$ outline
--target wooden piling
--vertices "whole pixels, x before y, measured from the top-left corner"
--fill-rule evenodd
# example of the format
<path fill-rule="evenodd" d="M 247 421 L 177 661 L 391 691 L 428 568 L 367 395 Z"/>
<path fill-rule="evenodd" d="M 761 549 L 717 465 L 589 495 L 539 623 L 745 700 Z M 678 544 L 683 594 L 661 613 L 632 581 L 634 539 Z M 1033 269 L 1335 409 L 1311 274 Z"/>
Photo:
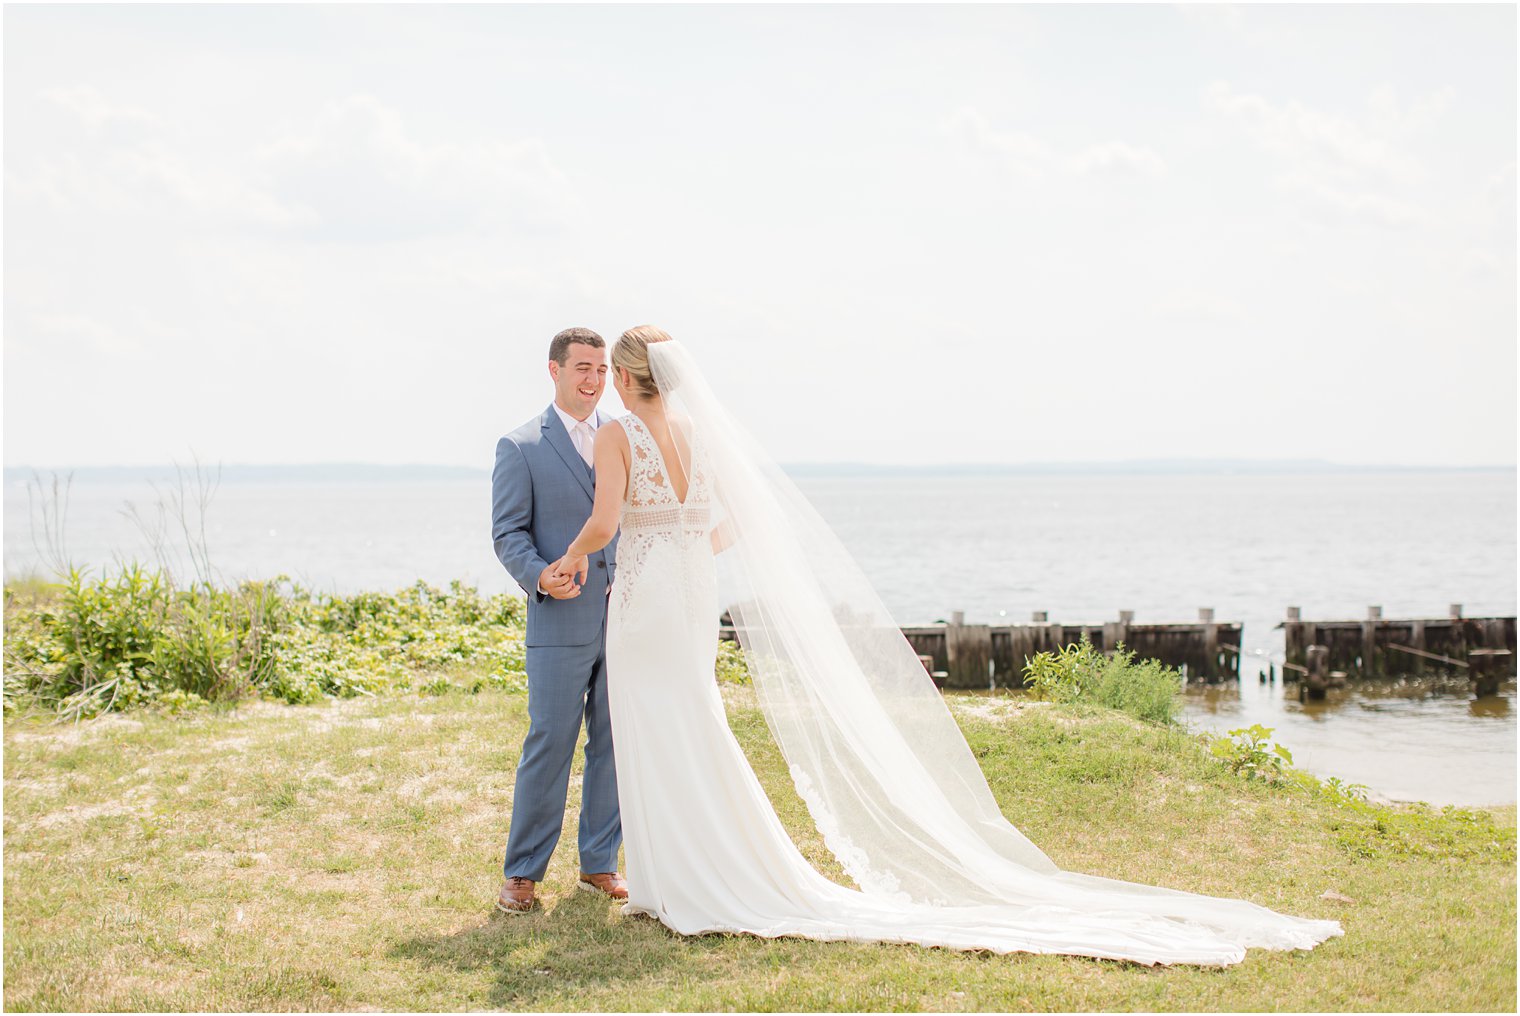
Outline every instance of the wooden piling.
<path fill-rule="evenodd" d="M 1479 698 L 1497 695 L 1503 678 L 1507 669 L 1505 665 L 1513 655 L 1509 649 L 1474 649 L 1468 654 L 1469 676 L 1473 683 L 1474 694 Z"/>
<path fill-rule="evenodd" d="M 1465 618 L 1460 604 L 1452 604 L 1447 618 L 1403 620 L 1383 618 L 1380 607 L 1370 606 L 1365 620 L 1304 622 L 1296 608 L 1290 608 L 1283 626 L 1285 652 L 1284 679 L 1292 680 L 1291 672 L 1301 672 L 1307 663 L 1306 652 L 1309 645 L 1324 645 L 1329 651 L 1331 665 L 1358 679 L 1428 674 L 1434 669 L 1453 668 L 1465 674 L 1472 652 L 1483 649 L 1507 650 L 1508 655 L 1497 653 L 1494 665 L 1501 670 L 1501 678 L 1515 675 L 1515 617 Z"/>
<path fill-rule="evenodd" d="M 1214 620 L 1214 609 L 1211 607 L 1199 608 L 1199 620 L 1203 626 L 1202 650 L 1205 662 L 1205 671 L 1206 675 L 1219 672 L 1219 646 L 1218 627 Z"/>
<path fill-rule="evenodd" d="M 1329 683 L 1329 648 L 1321 645 L 1312 645 L 1306 648 L 1306 671 L 1299 683 L 1300 700 L 1308 699 L 1321 700 L 1325 698 Z"/>
<path fill-rule="evenodd" d="M 1381 673 L 1381 655 L 1378 650 L 1377 638 L 1379 623 L 1382 619 L 1382 606 L 1369 606 L 1367 619 L 1362 623 L 1361 638 L 1361 652 L 1358 658 L 1360 671 L 1365 674 Z"/>
<path fill-rule="evenodd" d="M 984 688 L 988 686 L 988 677 L 993 659 L 991 629 L 988 625 L 965 625 L 963 611 L 953 611 L 951 623 L 945 627 L 945 639 L 948 677 L 945 686 L 956 688 Z"/>

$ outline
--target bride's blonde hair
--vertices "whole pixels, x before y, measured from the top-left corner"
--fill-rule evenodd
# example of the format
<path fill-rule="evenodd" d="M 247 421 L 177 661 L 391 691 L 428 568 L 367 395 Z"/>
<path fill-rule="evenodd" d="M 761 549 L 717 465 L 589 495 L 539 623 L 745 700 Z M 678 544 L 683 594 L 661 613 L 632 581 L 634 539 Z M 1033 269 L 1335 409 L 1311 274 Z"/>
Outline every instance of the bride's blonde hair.
<path fill-rule="evenodd" d="M 671 336 L 657 327 L 650 325 L 643 325 L 625 331 L 614 345 L 611 358 L 614 369 L 622 368 L 628 370 L 633 391 L 645 396 L 658 396 L 660 392 L 651 370 L 648 353 L 648 344 L 672 340 Z"/>

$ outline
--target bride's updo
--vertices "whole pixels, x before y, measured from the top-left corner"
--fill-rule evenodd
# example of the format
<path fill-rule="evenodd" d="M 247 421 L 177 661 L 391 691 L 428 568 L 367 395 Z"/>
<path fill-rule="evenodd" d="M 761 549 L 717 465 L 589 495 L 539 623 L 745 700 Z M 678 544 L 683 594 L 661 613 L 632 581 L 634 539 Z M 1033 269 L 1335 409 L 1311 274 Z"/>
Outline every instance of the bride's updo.
<path fill-rule="evenodd" d="M 646 397 L 658 396 L 660 392 L 653 376 L 649 361 L 648 346 L 653 343 L 670 341 L 671 337 L 661 329 L 651 325 L 643 325 L 625 331 L 614 345 L 611 358 L 614 369 L 625 369 L 629 372 L 632 390 Z"/>

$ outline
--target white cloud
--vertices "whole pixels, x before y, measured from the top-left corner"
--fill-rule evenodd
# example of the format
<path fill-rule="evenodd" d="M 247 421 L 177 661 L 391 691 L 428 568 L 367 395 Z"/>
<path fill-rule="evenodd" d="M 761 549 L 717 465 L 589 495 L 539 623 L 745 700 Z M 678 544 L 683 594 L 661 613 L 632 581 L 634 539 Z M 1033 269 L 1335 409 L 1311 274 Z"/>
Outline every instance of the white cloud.
<path fill-rule="evenodd" d="M 1410 182 L 1421 173 L 1418 163 L 1387 140 L 1348 120 L 1291 102 L 1277 105 L 1257 94 L 1238 92 L 1226 82 L 1216 81 L 1204 88 L 1204 105 L 1227 115 L 1242 125 L 1263 150 L 1279 156 L 1297 168 L 1311 163 L 1337 175 L 1370 173 L 1395 182 Z"/>
<path fill-rule="evenodd" d="M 1299 198 L 1302 208 L 1326 222 L 1360 221 L 1387 227 L 1399 228 L 1435 225 L 1435 219 L 1420 207 L 1384 195 L 1364 190 L 1338 188 L 1303 174 L 1292 174 L 1278 180 L 1279 187 Z"/>
<path fill-rule="evenodd" d="M 29 163 L 7 171 L 6 183 L 11 198 L 20 202 L 39 201 L 58 211 L 96 215 L 151 216 L 163 226 L 171 220 L 189 221 L 199 226 L 242 225 L 287 228 L 298 223 L 300 214 L 266 193 L 246 171 L 244 159 L 233 159 L 230 167 L 218 165 L 181 134 L 171 122 L 149 110 L 115 103 L 92 85 L 83 83 L 40 91 L 40 97 L 67 114 L 83 131 L 64 128 L 50 146 L 25 145 L 21 150 L 38 152 Z"/>
<path fill-rule="evenodd" d="M 252 229 L 316 233 L 328 240 L 360 242 L 510 227 L 551 230 L 584 217 L 575 189 L 539 139 L 505 141 L 488 137 L 457 144 L 426 145 L 411 136 L 399 115 L 372 97 L 359 95 L 332 103 L 286 137 L 217 152 L 189 131 L 150 111 L 111 103 L 97 87 L 81 84 L 39 93 L 84 129 L 63 131 L 53 144 L 39 149 L 31 162 L 7 169 L 6 182 L 12 200 L 41 202 L 65 212 L 152 217 L 161 224 L 172 218 L 193 229 Z"/>
<path fill-rule="evenodd" d="M 357 95 L 329 104 L 305 130 L 262 147 L 257 158 L 279 200 L 302 210 L 304 219 L 322 231 L 346 239 L 384 239 L 487 228 L 500 225 L 555 228 L 584 212 L 569 179 L 557 168 L 542 141 L 532 138 L 509 142 L 488 138 L 459 144 L 428 145 L 413 138 L 397 113 L 370 96 Z"/>
<path fill-rule="evenodd" d="M 120 127 L 132 132 L 157 130 L 163 127 L 162 121 L 149 111 L 112 102 L 96 88 L 88 84 L 78 84 L 70 86 L 45 89 L 40 93 L 43 98 L 74 115 L 79 121 L 92 130 Z"/>
<path fill-rule="evenodd" d="M 1087 149 L 1068 161 L 1069 168 L 1079 173 L 1129 172 L 1150 176 L 1160 176 L 1166 174 L 1166 165 L 1159 155 L 1147 148 L 1137 148 L 1119 141 L 1110 141 Z"/>
<path fill-rule="evenodd" d="M 1401 106 L 1396 87 L 1385 83 L 1374 90 L 1369 101 L 1379 125 L 1393 135 L 1407 136 L 1437 121 L 1449 108 L 1457 93 L 1451 85 L 1444 86 L 1410 104 L 1407 109 Z"/>
<path fill-rule="evenodd" d="M 1235 322 L 1245 320 L 1245 312 L 1235 301 L 1216 293 L 1196 291 L 1175 293 L 1156 301 L 1151 307 L 1152 315 L 1163 320 L 1209 322 Z"/>
<path fill-rule="evenodd" d="M 1050 175 L 1111 173 L 1160 176 L 1166 173 L 1165 161 L 1153 150 L 1113 140 L 1089 146 L 1072 155 L 1063 155 L 1041 139 L 1022 131 L 1001 131 L 993 128 L 986 116 L 973 107 L 961 107 L 945 121 L 945 129 L 963 139 L 971 149 L 1028 180 L 1035 181 Z"/>
<path fill-rule="evenodd" d="M 158 141 L 144 141 L 130 145 L 112 145 L 102 149 L 79 149 L 36 161 L 30 170 L 6 175 L 16 199 L 38 198 L 63 211 L 192 219 L 200 226 L 237 225 L 288 228 L 301 222 L 301 210 L 289 207 L 241 175 L 214 167 L 192 165 L 179 153 Z"/>
<path fill-rule="evenodd" d="M 1503 260 L 1490 249 L 1472 248 L 1461 252 L 1454 259 L 1457 271 L 1466 279 L 1484 281 L 1498 278 L 1503 271 Z"/>
<path fill-rule="evenodd" d="M 1508 211 L 1509 217 L 1513 219 L 1513 211 L 1516 199 L 1517 162 L 1512 160 L 1497 171 L 1489 175 L 1484 185 L 1483 196 L 1484 200 L 1497 210 Z"/>
<path fill-rule="evenodd" d="M 40 313 L 31 316 L 32 331 L 36 338 L 47 342 L 71 346 L 79 353 L 111 356 L 136 355 L 144 352 L 142 344 L 134 338 L 123 334 L 115 327 L 85 315 L 74 313 Z"/>
<path fill-rule="evenodd" d="M 1274 158 L 1268 169 L 1275 171 L 1275 186 L 1292 197 L 1307 215 L 1322 222 L 1337 224 L 1360 222 L 1381 227 L 1402 228 L 1440 226 L 1442 219 L 1424 205 L 1426 195 L 1419 190 L 1428 174 L 1421 161 L 1404 149 L 1410 135 L 1439 117 L 1456 92 L 1445 87 L 1402 109 L 1392 88 L 1382 87 L 1371 93 L 1369 123 L 1363 124 L 1307 107 L 1295 101 L 1277 104 L 1257 94 L 1236 91 L 1229 83 L 1217 81 L 1204 88 L 1203 104 L 1238 123 L 1261 151 Z"/>
<path fill-rule="evenodd" d="M 1000 165 L 1029 180 L 1039 180 L 1049 172 L 1056 159 L 1049 146 L 1031 135 L 1020 131 L 1002 132 L 994 130 L 985 116 L 974 108 L 964 107 L 955 112 L 946 122 L 946 129 L 961 137 L 975 152 L 995 159 Z"/>

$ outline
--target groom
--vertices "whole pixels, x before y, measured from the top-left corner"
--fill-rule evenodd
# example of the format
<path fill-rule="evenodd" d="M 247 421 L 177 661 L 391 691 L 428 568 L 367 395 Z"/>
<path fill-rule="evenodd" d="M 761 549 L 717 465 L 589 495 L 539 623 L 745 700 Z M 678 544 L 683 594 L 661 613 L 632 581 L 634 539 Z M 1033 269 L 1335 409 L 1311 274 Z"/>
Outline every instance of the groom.
<path fill-rule="evenodd" d="M 595 411 L 605 385 L 608 364 L 604 340 L 588 328 L 571 328 L 557 334 L 550 343 L 548 368 L 556 391 L 551 407 L 498 442 L 492 482 L 492 534 L 496 555 L 527 596 L 526 661 L 530 726 L 518 766 L 504 870 L 505 879 L 496 906 L 507 914 L 525 913 L 535 906 L 535 883 L 541 882 L 561 832 L 570 770 L 579 729 L 584 719 L 587 735 L 579 828 L 580 887 L 626 900 L 626 883 L 615 867 L 622 839 L 607 694 L 605 648 L 608 591 L 613 578 L 616 540 L 590 558 L 589 573 L 582 587 L 570 576 L 556 577 L 551 570 L 591 514 L 594 495 L 592 452 L 595 429 L 607 420 Z"/>

